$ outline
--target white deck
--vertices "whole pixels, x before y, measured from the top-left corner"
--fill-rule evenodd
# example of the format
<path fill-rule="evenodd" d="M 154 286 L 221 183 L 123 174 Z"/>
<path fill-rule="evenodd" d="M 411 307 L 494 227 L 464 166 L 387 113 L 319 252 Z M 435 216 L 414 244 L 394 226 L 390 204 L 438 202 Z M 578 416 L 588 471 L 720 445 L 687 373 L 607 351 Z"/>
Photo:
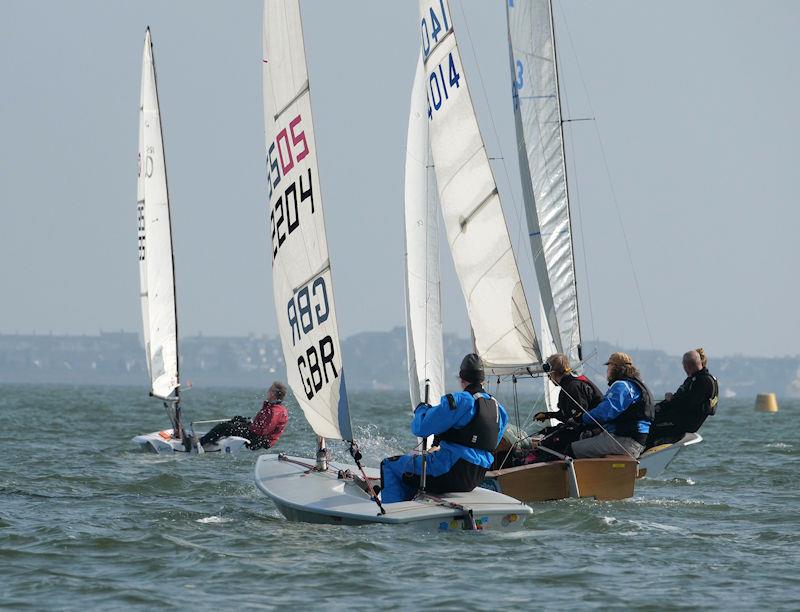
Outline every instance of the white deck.
<path fill-rule="evenodd" d="M 683 438 L 674 444 L 660 445 L 646 451 L 639 457 L 639 471 L 644 473 L 643 478 L 653 478 L 660 477 L 667 467 L 682 449 L 702 441 L 702 437 L 696 433 L 686 433 Z"/>
<path fill-rule="evenodd" d="M 355 465 L 330 462 L 328 472 L 318 472 L 309 468 L 314 465 L 314 460 L 297 457 L 286 457 L 286 461 L 273 454 L 264 454 L 257 459 L 254 472 L 256 486 L 275 502 L 280 511 L 290 520 L 319 523 L 355 525 L 371 523 L 396 524 L 412 524 L 420 528 L 443 531 L 470 528 L 469 522 L 464 517 L 464 510 L 446 506 L 447 501 L 471 509 L 478 529 L 513 530 L 520 529 L 533 510 L 517 500 L 502 494 L 480 488 L 468 493 L 454 493 L 411 501 L 385 504 L 386 514 L 381 514 L 377 505 L 352 479 L 338 479 L 337 470 L 349 470 L 355 474 L 360 473 Z M 379 478 L 379 469 L 365 468 L 369 478 Z"/>
<path fill-rule="evenodd" d="M 197 453 L 196 449 L 187 452 L 182 441 L 172 437 L 173 429 L 166 429 L 156 432 L 135 436 L 132 441 L 146 451 L 160 454 L 183 453 Z M 203 447 L 203 453 L 217 453 L 237 455 L 248 441 L 244 438 L 232 436 L 222 438 L 215 444 L 208 444 Z M 202 436 L 206 432 L 195 432 L 198 437 Z"/>

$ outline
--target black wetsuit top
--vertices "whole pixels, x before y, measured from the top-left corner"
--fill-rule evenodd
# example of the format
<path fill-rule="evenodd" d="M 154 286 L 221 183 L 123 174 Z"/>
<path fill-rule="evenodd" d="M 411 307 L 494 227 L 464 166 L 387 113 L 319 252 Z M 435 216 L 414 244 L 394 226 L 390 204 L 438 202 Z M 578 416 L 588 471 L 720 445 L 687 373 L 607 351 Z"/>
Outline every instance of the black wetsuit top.
<path fill-rule="evenodd" d="M 655 420 L 648 441 L 649 445 L 662 438 L 678 438 L 689 432 L 697 432 L 706 419 L 712 412 L 712 401 L 718 394 L 718 384 L 707 368 L 703 368 L 691 376 L 687 377 L 683 383 L 674 394 L 671 400 L 665 400 L 657 404 Z"/>

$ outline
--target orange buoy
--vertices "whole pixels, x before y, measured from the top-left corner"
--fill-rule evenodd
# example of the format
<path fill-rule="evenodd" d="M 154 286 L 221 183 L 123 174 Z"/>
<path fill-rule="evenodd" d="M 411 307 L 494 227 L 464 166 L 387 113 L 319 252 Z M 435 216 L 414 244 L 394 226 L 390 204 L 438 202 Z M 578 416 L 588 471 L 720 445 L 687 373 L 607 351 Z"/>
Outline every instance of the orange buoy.
<path fill-rule="evenodd" d="M 773 413 L 778 412 L 778 404 L 774 393 L 767 393 L 765 394 L 758 394 L 756 399 L 755 406 L 755 411 Z"/>

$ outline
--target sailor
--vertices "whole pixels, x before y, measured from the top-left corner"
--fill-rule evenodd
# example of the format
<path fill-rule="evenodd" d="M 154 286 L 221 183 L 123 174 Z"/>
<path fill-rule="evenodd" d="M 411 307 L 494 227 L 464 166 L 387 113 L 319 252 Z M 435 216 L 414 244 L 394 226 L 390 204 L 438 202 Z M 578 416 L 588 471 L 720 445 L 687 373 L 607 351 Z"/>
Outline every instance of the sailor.
<path fill-rule="evenodd" d="M 557 404 L 557 410 L 553 412 L 539 412 L 533 416 L 535 420 L 558 419 L 563 425 L 546 428 L 539 433 L 545 434 L 541 444 L 560 453 L 565 453 L 569 445 L 578 439 L 583 429 L 580 425 L 565 425 L 570 420 L 579 421 L 583 414 L 598 405 L 604 397 L 598 387 L 584 375 L 576 376 L 571 370 L 567 356 L 563 354 L 555 354 L 547 358 L 546 363 L 549 368 L 547 375 L 551 382 L 560 388 Z M 524 462 L 556 460 L 558 457 L 539 450 L 531 459 Z"/>
<path fill-rule="evenodd" d="M 636 458 L 640 455 L 644 447 L 653 417 L 653 406 L 651 393 L 641 379 L 640 373 L 634 365 L 630 356 L 621 352 L 616 352 L 611 355 L 606 363 L 609 388 L 600 403 L 581 417 L 580 422 L 591 428 L 599 425 L 602 429 L 594 436 L 573 442 L 571 446 L 573 456 L 577 458 L 600 457 L 611 455 L 628 454 Z"/>
<path fill-rule="evenodd" d="M 547 374 L 551 382 L 560 388 L 556 412 L 538 412 L 533 418 L 538 421 L 543 421 L 547 419 L 557 419 L 565 423 L 570 419 L 579 419 L 583 413 L 592 409 L 602 400 L 602 393 L 595 384 L 584 375 L 576 376 L 569 366 L 568 358 L 562 354 L 554 354 L 545 361 L 549 367 Z"/>
<path fill-rule="evenodd" d="M 651 428 L 646 447 L 651 447 L 660 444 L 677 442 L 686 432 L 697 432 L 709 415 L 715 414 L 719 393 L 718 381 L 709 372 L 704 362 L 705 354 L 702 349 L 687 351 L 682 357 L 682 364 L 687 377 L 675 393 L 667 393 L 664 400 L 655 405 L 655 420 Z"/>
<path fill-rule="evenodd" d="M 411 426 L 412 433 L 419 437 L 435 436 L 438 446 L 429 452 L 426 459 L 426 491 L 432 494 L 451 492 L 469 492 L 482 482 L 494 459 L 492 453 L 500 442 L 509 418 L 503 406 L 483 389 L 482 383 L 485 379 L 483 362 L 477 354 L 469 354 L 462 360 L 459 376 L 462 391 L 443 396 L 437 405 L 421 404 L 416 407 Z M 419 489 L 422 469 L 422 454 L 407 454 L 384 459 L 381 463 L 381 498 L 384 504 L 412 499 Z"/>
<path fill-rule="evenodd" d="M 286 395 L 286 388 L 281 382 L 275 381 L 268 390 L 261 409 L 252 420 L 237 415 L 231 420 L 220 423 L 215 426 L 206 434 L 198 440 L 201 445 L 211 444 L 226 436 L 238 436 L 248 439 L 247 447 L 252 450 L 271 447 L 275 445 L 282 434 L 288 422 L 288 411 L 282 403 Z"/>

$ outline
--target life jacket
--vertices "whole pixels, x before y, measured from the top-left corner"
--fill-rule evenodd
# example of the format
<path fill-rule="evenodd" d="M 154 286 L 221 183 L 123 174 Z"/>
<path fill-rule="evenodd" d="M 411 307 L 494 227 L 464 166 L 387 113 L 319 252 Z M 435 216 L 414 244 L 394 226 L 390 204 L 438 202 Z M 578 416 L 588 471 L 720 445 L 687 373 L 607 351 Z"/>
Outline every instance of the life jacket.
<path fill-rule="evenodd" d="M 651 422 L 654 420 L 655 412 L 651 394 L 645 384 L 637 378 L 630 378 L 622 379 L 635 385 L 640 393 L 640 397 L 624 411 L 613 421 L 616 429 L 616 435 L 624 437 L 635 437 L 640 435 L 637 425 L 639 421 L 646 421 Z"/>
<path fill-rule="evenodd" d="M 475 415 L 467 425 L 460 429 L 452 428 L 438 435 L 438 439 L 471 448 L 492 452 L 497 448 L 499 432 L 499 407 L 496 399 L 490 395 L 487 399 L 482 391 L 472 395 L 475 402 Z M 451 409 L 456 409 L 455 399 L 451 393 L 446 396 Z"/>
<path fill-rule="evenodd" d="M 712 389 L 713 387 L 712 396 L 704 402 L 703 406 L 704 414 L 708 416 L 711 416 L 715 414 L 719 398 L 719 388 L 717 379 L 706 370 L 704 369 L 695 374 L 695 378 L 699 376 L 708 376 L 712 381 Z"/>

